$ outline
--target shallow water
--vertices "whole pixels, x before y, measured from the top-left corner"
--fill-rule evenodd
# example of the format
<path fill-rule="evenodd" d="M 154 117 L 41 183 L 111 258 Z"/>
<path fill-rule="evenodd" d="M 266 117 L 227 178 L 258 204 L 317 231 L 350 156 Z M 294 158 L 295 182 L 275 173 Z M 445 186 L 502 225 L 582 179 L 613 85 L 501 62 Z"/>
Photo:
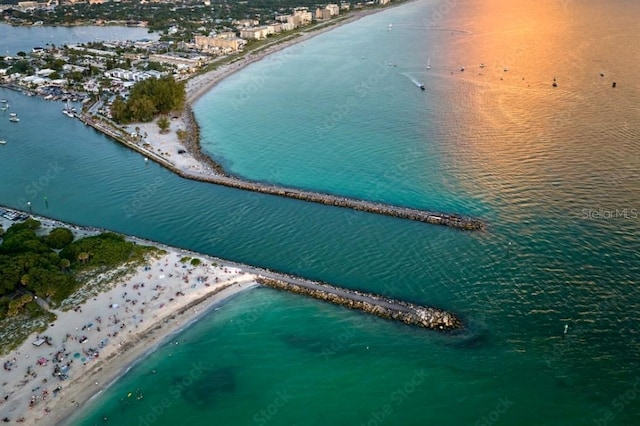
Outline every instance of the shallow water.
<path fill-rule="evenodd" d="M 178 178 L 59 113 L 60 106 L 2 91 L 24 118 L 17 126 L 1 125 L 0 132 L 10 142 L 0 150 L 0 177 L 13 185 L 0 186 L 0 203 L 18 207 L 29 199 L 37 212 L 78 223 L 96 225 L 232 259 L 460 312 L 469 328 L 450 336 L 427 332 L 265 288 L 245 292 L 158 349 L 94 402 L 74 424 L 103 423 L 102 416 L 121 424 L 267 424 L 496 424 L 634 424 L 640 413 L 638 391 L 640 237 L 639 146 L 637 60 L 637 6 L 628 2 L 494 2 L 443 3 L 420 1 L 377 14 L 322 35 L 231 76 L 195 105 L 205 147 L 233 173 L 250 178 L 351 196 L 482 217 L 489 225 L 486 232 L 472 233 L 191 182 Z M 144 399 L 119 401 L 138 388 Z M 411 79 L 426 84 L 423 93 Z"/>

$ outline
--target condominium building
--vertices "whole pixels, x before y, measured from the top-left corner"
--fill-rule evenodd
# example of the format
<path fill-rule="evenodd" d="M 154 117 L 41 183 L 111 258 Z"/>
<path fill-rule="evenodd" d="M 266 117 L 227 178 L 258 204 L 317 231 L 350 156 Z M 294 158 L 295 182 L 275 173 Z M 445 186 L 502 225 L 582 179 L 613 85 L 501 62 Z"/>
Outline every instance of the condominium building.
<path fill-rule="evenodd" d="M 220 53 L 230 53 L 239 51 L 246 43 L 246 41 L 238 37 L 233 33 L 228 32 L 211 37 L 207 36 L 195 36 L 195 43 L 198 48 L 205 50 L 220 50 Z"/>
<path fill-rule="evenodd" d="M 244 39 L 248 39 L 259 40 L 266 38 L 268 34 L 268 30 L 266 26 L 260 27 L 241 29 L 240 32 L 240 37 Z"/>

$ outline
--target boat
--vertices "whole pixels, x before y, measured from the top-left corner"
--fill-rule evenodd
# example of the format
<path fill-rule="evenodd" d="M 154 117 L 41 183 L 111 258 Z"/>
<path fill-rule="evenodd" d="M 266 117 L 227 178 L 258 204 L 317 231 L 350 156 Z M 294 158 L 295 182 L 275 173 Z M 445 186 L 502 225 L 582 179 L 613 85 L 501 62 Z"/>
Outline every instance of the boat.
<path fill-rule="evenodd" d="M 3 145 L 7 143 L 6 140 L 2 139 L 0 139 L 0 145 Z"/>
<path fill-rule="evenodd" d="M 425 88 L 424 84 L 420 84 L 419 87 L 420 89 L 424 91 L 425 89 Z"/>
<path fill-rule="evenodd" d="M 429 70 L 431 68 L 430 63 L 430 57 L 429 57 L 427 62 L 426 69 Z"/>
<path fill-rule="evenodd" d="M 10 113 L 9 120 L 9 121 L 14 122 L 19 122 L 20 120 L 17 116 L 17 114 L 15 113 Z"/>
<path fill-rule="evenodd" d="M 67 99 L 65 106 L 62 111 L 63 113 L 69 117 L 73 118 L 75 117 L 74 113 L 74 109 L 70 104 L 68 100 Z"/>

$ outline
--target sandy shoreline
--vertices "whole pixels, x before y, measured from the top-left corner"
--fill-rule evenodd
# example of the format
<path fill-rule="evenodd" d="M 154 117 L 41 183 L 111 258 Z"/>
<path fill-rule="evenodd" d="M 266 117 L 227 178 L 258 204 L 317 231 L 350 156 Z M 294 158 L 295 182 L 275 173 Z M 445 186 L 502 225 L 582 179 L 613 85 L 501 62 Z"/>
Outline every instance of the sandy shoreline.
<path fill-rule="evenodd" d="M 146 123 L 132 123 L 122 128 L 129 134 L 138 134 L 142 137 L 131 139 L 115 138 L 130 148 L 145 155 L 145 161 L 152 160 L 185 177 L 194 179 L 225 175 L 224 171 L 218 163 L 201 149 L 198 123 L 196 122 L 192 107 L 195 102 L 224 79 L 253 63 L 265 59 L 271 55 L 305 41 L 323 33 L 355 21 L 366 16 L 408 3 L 407 1 L 382 8 L 367 9 L 354 12 L 337 22 L 327 22 L 320 28 L 310 27 L 287 40 L 263 46 L 255 53 L 249 52 L 239 58 L 212 71 L 189 78 L 186 83 L 186 104 L 184 110 L 171 118 L 168 132 L 161 133 L 156 119 Z M 111 137 L 110 131 L 102 126 L 93 127 Z M 187 134 L 185 140 L 180 140 L 178 133 Z"/>
<path fill-rule="evenodd" d="M 9 419 L 10 423 L 49 425 L 66 421 L 77 412 L 81 411 L 85 403 L 101 392 L 160 343 L 200 316 L 211 307 L 255 285 L 259 268 L 245 268 L 234 263 L 139 239 L 128 237 L 132 241 L 161 248 L 167 253 L 149 259 L 146 265 L 121 278 L 104 277 L 105 282 L 110 282 L 111 288 L 91 297 L 84 303 L 68 311 L 53 311 L 58 317 L 42 335 L 47 337 L 48 342 L 36 346 L 32 343 L 40 336 L 33 335 L 16 349 L 3 357 L 4 368 L 0 394 L 0 419 Z M 147 137 L 134 143 L 153 156 L 161 157 L 178 169 L 196 174 L 209 175 L 219 173 L 200 159 L 200 147 L 186 146 L 177 136 L 177 130 L 188 130 L 195 124 L 187 121 L 188 113 L 171 120 L 170 133 L 161 134 L 156 123 L 136 123 L 127 127 L 131 132 L 136 128 Z M 289 40 L 266 47 L 210 72 L 190 79 L 187 84 L 187 109 L 203 95 L 225 78 L 251 64 L 288 47 L 371 14 L 383 11 L 389 7 L 358 11 L 339 22 L 316 29 L 312 28 Z M 97 234 L 106 230 L 72 225 L 36 216 L 45 229 L 60 226 L 69 227 L 79 237 Z M 179 260 L 185 256 L 202 260 L 200 265 L 183 264 Z M 0 218 L 6 230 L 12 222 Z"/>
<path fill-rule="evenodd" d="M 338 22 L 333 22 L 329 21 L 317 29 L 312 26 L 289 39 L 281 42 L 261 48 L 258 52 L 254 53 L 249 52 L 237 60 L 221 66 L 213 71 L 190 78 L 187 83 L 186 88 L 186 99 L 188 105 L 193 105 L 197 100 L 225 78 L 241 70 L 247 66 L 277 52 L 297 44 L 308 40 L 323 33 L 355 21 L 369 15 L 387 10 L 393 7 L 408 3 L 409 2 L 403 2 L 398 4 L 391 4 L 383 8 L 368 9 L 353 12 Z"/>
<path fill-rule="evenodd" d="M 159 245 L 165 252 L 148 259 L 146 264 L 117 279 L 105 274 L 104 281 L 110 283 L 110 289 L 90 297 L 85 303 L 76 305 L 68 311 L 52 310 L 58 317 L 41 335 L 33 334 L 16 349 L 2 357 L 4 367 L 0 395 L 0 419 L 8 419 L 12 423 L 47 425 L 59 423 L 83 408 L 87 401 L 102 391 L 169 336 L 174 334 L 205 313 L 209 309 L 242 291 L 256 286 L 255 275 L 212 257 L 197 255 L 188 251 Z M 93 235 L 103 231 L 93 228 L 69 226 L 78 236 Z M 35 217 L 42 222 L 44 229 L 61 226 L 61 222 Z M 203 262 L 198 265 L 180 262 L 183 257 L 196 258 Z M 37 346 L 33 344 L 40 337 L 46 337 L 48 341 Z M 129 239 L 145 245 L 149 242 L 129 237 Z M 2 218 L 3 225 L 6 230 L 11 223 Z"/>

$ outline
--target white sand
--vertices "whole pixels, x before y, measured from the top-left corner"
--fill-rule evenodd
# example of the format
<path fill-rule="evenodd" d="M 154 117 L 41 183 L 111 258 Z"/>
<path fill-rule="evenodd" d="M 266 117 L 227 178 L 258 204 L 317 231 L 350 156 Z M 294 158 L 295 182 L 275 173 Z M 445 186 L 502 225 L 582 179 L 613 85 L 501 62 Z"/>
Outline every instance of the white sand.
<path fill-rule="evenodd" d="M 0 420 L 6 417 L 13 423 L 46 425 L 55 424 L 82 407 L 85 402 L 115 379 L 133 362 L 168 335 L 190 321 L 209 306 L 242 290 L 256 286 L 256 276 L 233 266 L 211 266 L 214 261 L 220 264 L 220 260 L 197 256 L 203 262 L 199 267 L 185 266 L 178 261 L 184 256 L 195 256 L 178 249 L 163 247 L 169 253 L 149 262 L 148 269 L 139 268 L 134 275 L 114 283 L 112 289 L 96 296 L 74 310 L 64 312 L 54 311 L 59 317 L 43 335 L 50 338 L 50 345 L 45 343 L 36 348 L 32 343 L 38 336 L 34 335 L 2 360 L 10 370 L 3 370 L 0 397 Z M 179 141 L 176 131 L 186 129 L 184 115 L 172 119 L 169 133 L 161 134 L 157 122 L 132 124 L 126 128 L 132 134 L 137 126 L 141 135 L 147 134 L 145 138 L 136 142 L 137 147 L 147 151 L 150 157 L 159 156 L 180 170 L 195 175 L 210 175 L 216 172 L 200 162 L 189 152 L 177 153 L 187 148 Z M 273 53 L 381 9 L 358 11 L 342 22 L 315 31 L 311 28 L 296 38 L 270 46 L 208 73 L 190 79 L 187 85 L 187 103 L 191 104 L 223 79 L 248 65 Z M 62 367 L 70 364 L 65 381 L 53 376 L 54 366 Z M 95 235 L 101 231 L 73 228 L 77 236 Z M 45 228 L 67 225 L 37 217 Z M 5 231 L 12 223 L 0 218 Z M 37 363 L 40 358 L 47 361 L 44 366 Z"/>
<path fill-rule="evenodd" d="M 207 307 L 243 290 L 255 286 L 255 275 L 246 273 L 238 268 L 221 264 L 219 260 L 162 246 L 168 253 L 149 260 L 148 265 L 137 269 L 134 273 L 113 283 L 111 289 L 66 312 L 56 311 L 57 319 L 42 335 L 50 338 L 50 344 L 44 343 L 37 347 L 31 343 L 39 336 L 34 334 L 18 348 L 1 359 L 5 367 L 2 374 L 0 397 L 0 419 L 9 418 L 13 424 L 21 419 L 24 424 L 55 424 L 72 413 L 91 397 L 120 375 L 131 363 L 147 352 L 164 338 L 205 311 Z M 61 368 L 68 366 L 68 378 L 63 380 L 53 374 L 55 366 Z M 179 262 L 185 256 L 201 259 L 202 264 L 198 266 Z M 48 228 L 60 224 L 40 218 Z"/>

